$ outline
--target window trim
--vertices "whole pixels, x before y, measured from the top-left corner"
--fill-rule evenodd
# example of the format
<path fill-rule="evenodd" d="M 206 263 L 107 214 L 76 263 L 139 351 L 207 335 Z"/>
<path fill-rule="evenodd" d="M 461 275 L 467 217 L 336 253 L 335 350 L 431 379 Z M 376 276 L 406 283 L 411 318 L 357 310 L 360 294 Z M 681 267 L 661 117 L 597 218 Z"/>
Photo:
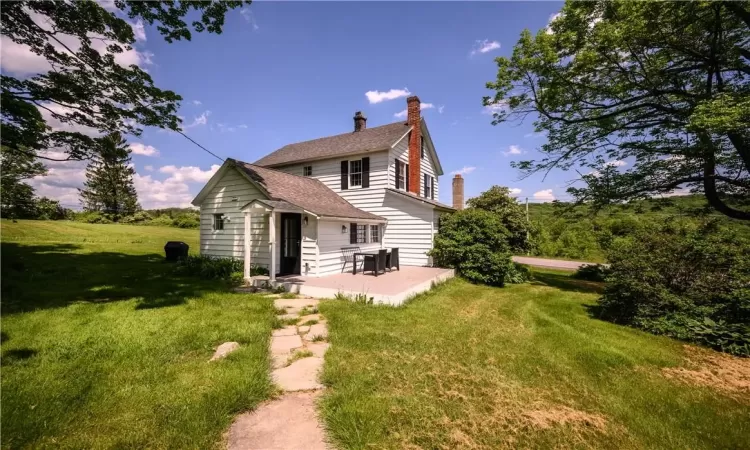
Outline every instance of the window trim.
<path fill-rule="evenodd" d="M 310 177 L 308 176 L 312 176 L 312 165 L 305 165 L 307 166 L 303 166 L 303 176 Z"/>
<path fill-rule="evenodd" d="M 214 213 L 212 216 L 212 227 L 213 231 L 223 231 L 224 229 L 224 223 L 225 221 L 224 214 L 220 213 Z"/>
<path fill-rule="evenodd" d="M 367 233 L 368 229 L 366 224 L 362 224 L 358 223 L 356 225 L 356 230 L 355 237 L 356 235 L 355 243 L 358 244 L 365 244 L 368 242 L 367 239 Z M 360 231 L 364 231 L 363 232 L 361 236 L 363 240 L 360 243 Z"/>
<path fill-rule="evenodd" d="M 423 177 L 423 182 L 424 186 L 423 193 L 423 197 L 427 199 L 433 199 L 434 197 L 432 190 L 433 185 L 432 182 L 433 177 L 432 176 L 428 174 L 424 174 Z"/>
<path fill-rule="evenodd" d="M 379 243 L 381 242 L 380 229 L 380 225 L 378 224 L 370 224 L 369 227 L 369 233 L 368 235 L 370 244 L 371 243 Z M 376 240 L 372 240 L 374 236 L 378 236 Z"/>
<path fill-rule="evenodd" d="M 349 160 L 349 188 L 361 188 L 363 185 L 363 172 L 362 159 L 358 159 L 356 160 Z M 354 184 L 354 175 L 359 174 L 359 184 Z M 355 172 L 353 169 L 353 165 L 356 163 L 359 163 L 359 171 Z"/>
<path fill-rule="evenodd" d="M 406 166 L 407 166 L 403 161 L 397 160 L 398 161 L 396 173 L 396 190 L 406 190 L 406 179 L 407 175 Z M 400 172 L 404 172 L 402 176 Z"/>

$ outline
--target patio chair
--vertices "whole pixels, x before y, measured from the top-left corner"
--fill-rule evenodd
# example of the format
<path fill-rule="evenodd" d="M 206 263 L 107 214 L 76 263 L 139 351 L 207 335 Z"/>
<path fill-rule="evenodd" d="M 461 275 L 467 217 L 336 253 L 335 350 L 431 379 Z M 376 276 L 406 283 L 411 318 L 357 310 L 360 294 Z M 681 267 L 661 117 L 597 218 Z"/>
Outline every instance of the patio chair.
<path fill-rule="evenodd" d="M 387 254 L 387 250 L 383 249 L 378 251 L 377 259 L 375 255 L 365 255 L 362 272 L 373 271 L 376 277 L 381 270 L 385 274 Z"/>
<path fill-rule="evenodd" d="M 400 271 L 399 254 L 399 248 L 392 248 L 390 253 L 387 255 L 386 262 L 386 267 L 390 272 L 394 266 Z"/>
<path fill-rule="evenodd" d="M 344 261 L 344 263 L 342 266 L 342 273 L 344 273 L 347 262 L 351 262 L 354 270 L 355 258 L 354 254 L 360 252 L 360 247 L 356 246 L 352 247 L 345 247 L 341 248 L 342 253 Z"/>

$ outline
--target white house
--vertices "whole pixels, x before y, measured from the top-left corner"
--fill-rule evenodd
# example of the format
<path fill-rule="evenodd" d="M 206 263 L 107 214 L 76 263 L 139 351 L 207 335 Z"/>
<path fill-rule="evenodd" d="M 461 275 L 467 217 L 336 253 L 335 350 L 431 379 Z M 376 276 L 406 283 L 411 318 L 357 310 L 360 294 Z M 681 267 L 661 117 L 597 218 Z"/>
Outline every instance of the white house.
<path fill-rule="evenodd" d="M 201 211 L 200 254 L 213 256 L 244 258 L 246 278 L 251 264 L 271 268 L 271 276 L 296 274 L 316 277 L 343 272 L 345 262 L 342 248 L 356 246 L 362 249 L 399 248 L 401 265 L 425 266 L 432 264 L 427 252 L 431 249 L 440 214 L 454 209 L 435 200 L 438 196 L 438 177 L 444 173 L 426 124 L 420 113 L 420 100 L 414 96 L 407 98 L 408 120 L 372 128 L 366 128 L 366 118 L 358 111 L 354 117 L 354 131 L 285 146 L 251 164 L 231 159 L 226 161 L 192 202 Z"/>

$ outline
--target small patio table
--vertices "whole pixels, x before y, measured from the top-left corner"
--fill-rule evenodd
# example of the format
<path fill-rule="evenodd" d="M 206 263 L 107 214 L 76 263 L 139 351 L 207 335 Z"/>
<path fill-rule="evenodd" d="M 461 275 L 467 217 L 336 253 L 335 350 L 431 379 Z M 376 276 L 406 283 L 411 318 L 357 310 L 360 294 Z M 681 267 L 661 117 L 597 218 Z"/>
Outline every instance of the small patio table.
<path fill-rule="evenodd" d="M 378 250 L 374 250 L 355 252 L 354 255 L 355 264 L 353 264 L 353 274 L 356 275 L 357 271 L 356 265 L 357 256 L 361 255 L 362 256 L 374 256 L 375 260 L 375 268 L 379 267 L 379 248 Z M 376 269 L 375 274 L 376 278 L 378 276 L 378 272 Z M 390 250 L 388 250 L 388 255 L 390 255 Z"/>

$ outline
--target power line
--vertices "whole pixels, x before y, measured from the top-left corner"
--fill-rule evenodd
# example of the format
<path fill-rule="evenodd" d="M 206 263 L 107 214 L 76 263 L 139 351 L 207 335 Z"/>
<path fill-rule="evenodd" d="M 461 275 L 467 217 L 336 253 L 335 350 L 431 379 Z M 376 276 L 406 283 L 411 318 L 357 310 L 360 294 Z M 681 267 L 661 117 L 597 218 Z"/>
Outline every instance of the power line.
<path fill-rule="evenodd" d="M 225 161 L 225 159 L 217 155 L 206 148 L 185 134 L 181 131 L 175 131 L 177 132 L 197 146 L 211 155 L 223 162 Z"/>

